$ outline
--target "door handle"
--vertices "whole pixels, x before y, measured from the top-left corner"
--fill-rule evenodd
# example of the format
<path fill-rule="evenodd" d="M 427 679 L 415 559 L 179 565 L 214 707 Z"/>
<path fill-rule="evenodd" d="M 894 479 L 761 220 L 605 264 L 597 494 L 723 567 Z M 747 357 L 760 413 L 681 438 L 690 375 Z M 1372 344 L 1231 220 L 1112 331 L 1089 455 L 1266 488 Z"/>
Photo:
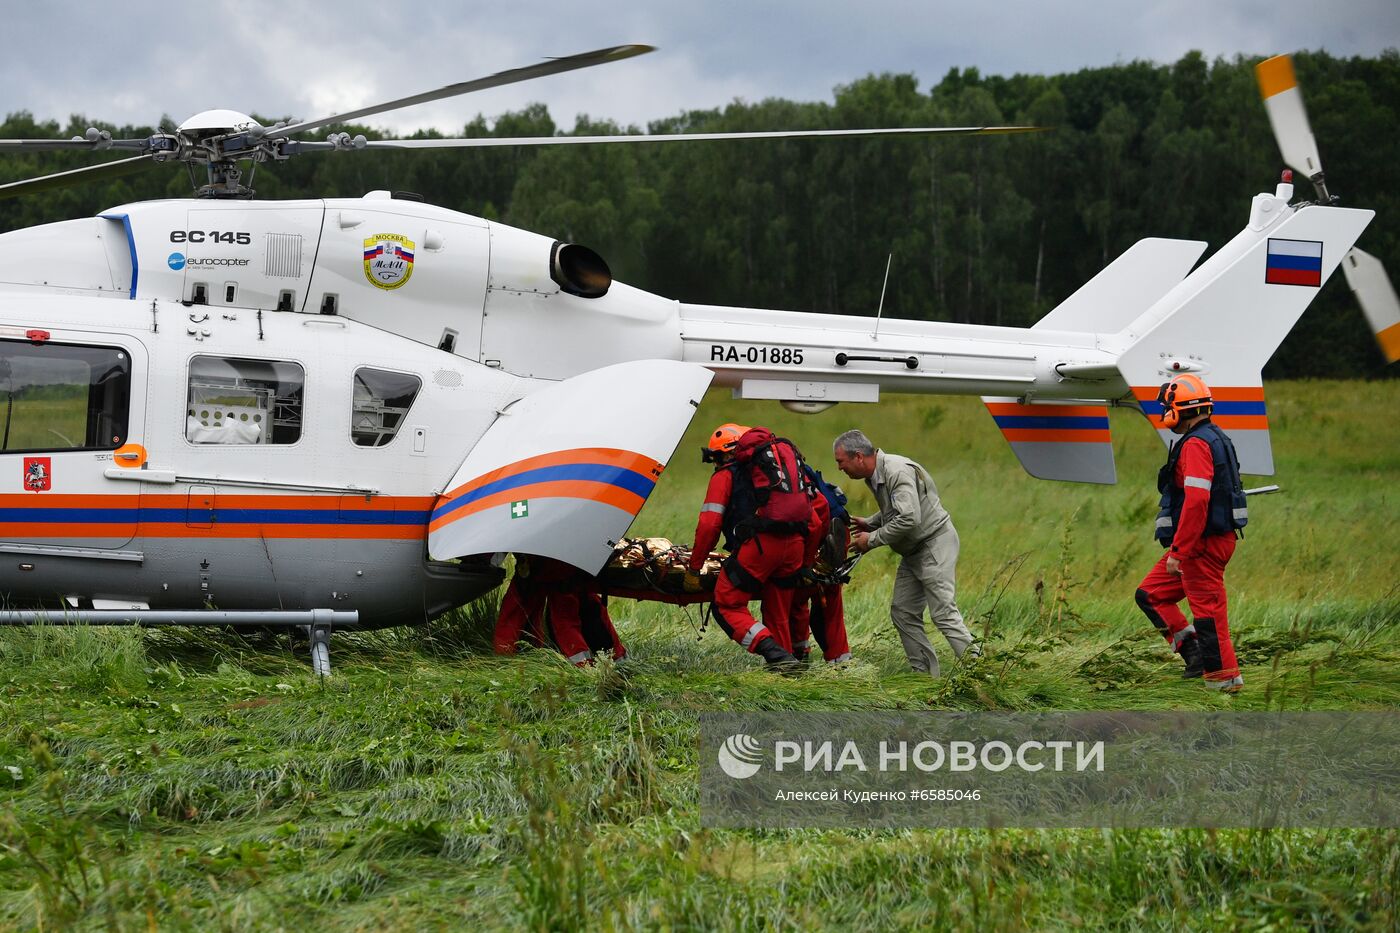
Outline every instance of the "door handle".
<path fill-rule="evenodd" d="M 113 467 L 105 470 L 104 475 L 107 479 L 154 483 L 161 484 L 176 484 L 176 474 L 174 470 L 159 470 L 145 469 L 137 470 L 119 467 Z"/>

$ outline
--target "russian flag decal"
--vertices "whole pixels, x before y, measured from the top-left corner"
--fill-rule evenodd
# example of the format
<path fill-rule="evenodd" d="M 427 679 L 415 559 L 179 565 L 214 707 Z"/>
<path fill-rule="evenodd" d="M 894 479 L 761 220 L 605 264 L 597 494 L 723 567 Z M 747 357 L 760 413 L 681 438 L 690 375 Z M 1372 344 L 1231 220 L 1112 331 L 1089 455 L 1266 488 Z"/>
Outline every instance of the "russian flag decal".
<path fill-rule="evenodd" d="M 1322 283 L 1322 242 L 1272 238 L 1268 240 L 1265 283 L 1319 287 Z"/>

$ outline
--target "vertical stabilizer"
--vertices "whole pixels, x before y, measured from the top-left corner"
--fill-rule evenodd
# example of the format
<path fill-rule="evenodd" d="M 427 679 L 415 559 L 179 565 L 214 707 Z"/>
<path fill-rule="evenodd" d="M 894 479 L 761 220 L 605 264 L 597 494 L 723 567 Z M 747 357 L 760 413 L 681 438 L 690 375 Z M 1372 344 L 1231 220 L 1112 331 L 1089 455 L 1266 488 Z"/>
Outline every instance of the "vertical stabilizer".
<path fill-rule="evenodd" d="M 1235 442 L 1243 472 L 1268 475 L 1274 471 L 1260 374 L 1263 367 L 1374 216 L 1373 211 L 1323 206 L 1288 207 L 1284 189 L 1276 195 L 1261 194 L 1255 197 L 1249 226 L 1133 322 L 1121 335 L 1130 343 L 1118 360 L 1118 368 L 1149 419 L 1169 439 L 1154 409 L 1158 386 L 1179 373 L 1197 372 L 1211 388 L 1218 403 L 1216 420 Z"/>

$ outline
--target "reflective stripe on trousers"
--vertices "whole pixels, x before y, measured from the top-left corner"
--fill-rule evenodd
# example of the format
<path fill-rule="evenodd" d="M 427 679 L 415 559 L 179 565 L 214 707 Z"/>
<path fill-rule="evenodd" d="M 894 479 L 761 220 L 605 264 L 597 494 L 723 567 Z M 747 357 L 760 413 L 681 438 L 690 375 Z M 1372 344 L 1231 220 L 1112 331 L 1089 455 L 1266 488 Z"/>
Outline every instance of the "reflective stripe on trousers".
<path fill-rule="evenodd" d="M 1140 584 L 1137 598 L 1139 606 L 1175 649 L 1179 646 L 1186 630 L 1194 626 L 1201 650 L 1206 679 L 1229 678 L 1239 673 L 1237 660 L 1229 632 L 1227 614 L 1227 597 L 1223 575 L 1236 546 L 1234 533 L 1205 536 L 1202 540 L 1203 552 L 1193 557 L 1178 556 L 1181 573 L 1173 574 L 1166 569 L 1166 562 L 1172 552 L 1165 552 Z M 1183 599 L 1187 600 L 1193 620 L 1189 621 L 1177 605 Z"/>

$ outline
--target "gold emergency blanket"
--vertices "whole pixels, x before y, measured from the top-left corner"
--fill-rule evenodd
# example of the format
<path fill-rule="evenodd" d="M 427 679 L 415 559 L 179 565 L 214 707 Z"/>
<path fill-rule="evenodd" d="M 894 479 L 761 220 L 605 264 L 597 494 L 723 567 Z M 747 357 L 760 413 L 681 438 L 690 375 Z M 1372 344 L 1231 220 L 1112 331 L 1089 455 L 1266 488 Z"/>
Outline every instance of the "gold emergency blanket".
<path fill-rule="evenodd" d="M 691 553 L 690 546 L 676 544 L 664 537 L 624 538 L 619 541 L 611 557 L 599 575 L 599 580 L 605 590 L 651 591 L 673 596 L 685 596 L 683 581 Z M 712 552 L 707 558 L 699 574 L 703 592 L 712 592 L 724 559 L 725 554 Z"/>

